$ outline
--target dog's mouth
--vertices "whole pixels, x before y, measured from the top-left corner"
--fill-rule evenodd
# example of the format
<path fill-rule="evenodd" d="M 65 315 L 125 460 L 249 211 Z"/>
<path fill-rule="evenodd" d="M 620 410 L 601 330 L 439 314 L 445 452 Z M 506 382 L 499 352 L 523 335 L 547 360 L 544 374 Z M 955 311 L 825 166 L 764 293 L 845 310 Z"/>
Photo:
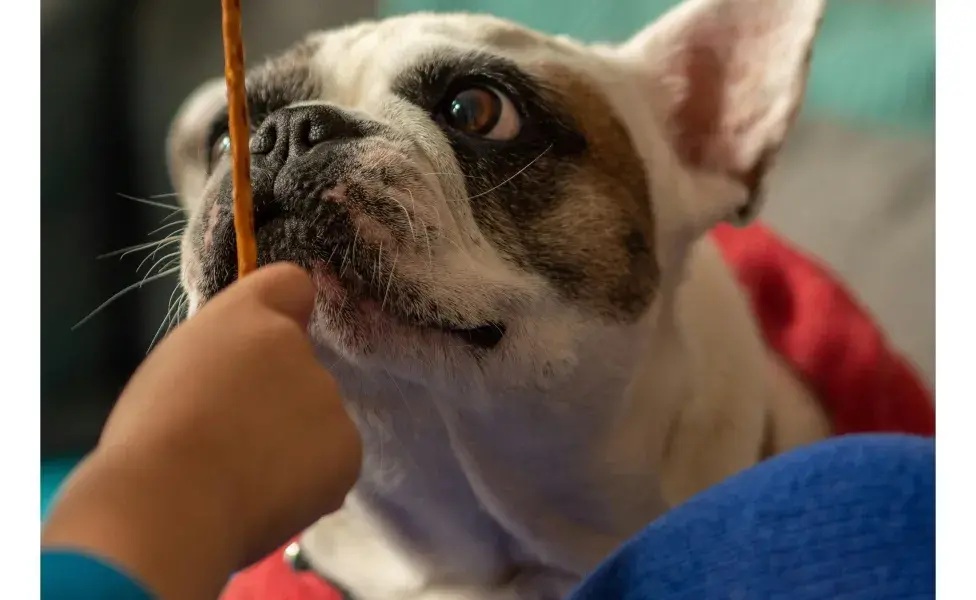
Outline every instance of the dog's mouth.
<path fill-rule="evenodd" d="M 281 261 L 293 262 L 311 272 L 325 275 L 342 290 L 343 298 L 336 309 L 338 318 L 358 328 L 357 320 L 364 317 L 354 309 L 367 304 L 375 311 L 403 326 L 421 331 L 435 332 L 461 342 L 469 347 L 485 351 L 494 349 L 505 337 L 508 327 L 495 319 L 472 319 L 435 317 L 445 313 L 408 282 L 399 282 L 390 276 L 389 255 L 348 233 L 355 230 L 341 208 L 324 219 L 271 205 L 255 211 L 254 227 L 258 243 L 258 265 Z M 236 244 L 232 219 L 219 223 L 214 245 L 205 263 L 211 272 L 223 274 L 218 278 L 205 278 L 201 291 L 204 302 L 236 279 Z M 377 268 L 382 265 L 382 269 L 377 276 Z"/>
<path fill-rule="evenodd" d="M 461 341 L 467 345 L 485 350 L 492 350 L 504 339 L 507 329 L 503 322 L 489 321 L 473 326 L 461 326 L 444 321 L 421 317 L 408 311 L 397 310 L 387 302 L 382 302 L 380 306 L 384 313 L 407 325 L 422 330 L 435 331 Z M 336 276 L 347 294 L 363 299 L 375 300 L 375 287 L 362 277 L 357 270 L 351 268 L 336 270 Z"/>

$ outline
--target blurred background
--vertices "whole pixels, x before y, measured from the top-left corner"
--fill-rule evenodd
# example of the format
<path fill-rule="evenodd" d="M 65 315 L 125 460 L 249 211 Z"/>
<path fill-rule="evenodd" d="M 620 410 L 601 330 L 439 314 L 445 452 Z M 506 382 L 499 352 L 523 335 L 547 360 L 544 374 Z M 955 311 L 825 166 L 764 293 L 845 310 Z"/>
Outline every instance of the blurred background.
<path fill-rule="evenodd" d="M 100 255 L 178 232 L 179 217 L 164 209 L 124 198 L 122 194 L 173 205 L 165 169 L 163 146 L 169 120 L 188 93 L 203 80 L 223 73 L 218 0 L 42 0 L 42 380 L 41 384 L 43 487 L 44 500 L 76 458 L 91 448 L 116 395 L 148 349 L 166 314 L 177 275 L 164 276 L 122 296 L 76 330 L 71 328 L 104 301 L 165 265 L 166 250 L 137 268 L 147 252 L 96 260 Z M 831 0 L 816 47 L 805 110 L 771 178 L 770 197 L 764 218 L 796 243 L 826 260 L 854 289 L 885 326 L 893 342 L 907 354 L 934 386 L 935 351 L 934 140 L 935 53 L 934 0 Z M 677 2 L 671 0 L 267 0 L 243 0 L 244 34 L 250 63 L 286 47 L 306 32 L 375 17 L 421 10 L 490 12 L 544 31 L 569 34 L 588 41 L 621 41 Z"/>

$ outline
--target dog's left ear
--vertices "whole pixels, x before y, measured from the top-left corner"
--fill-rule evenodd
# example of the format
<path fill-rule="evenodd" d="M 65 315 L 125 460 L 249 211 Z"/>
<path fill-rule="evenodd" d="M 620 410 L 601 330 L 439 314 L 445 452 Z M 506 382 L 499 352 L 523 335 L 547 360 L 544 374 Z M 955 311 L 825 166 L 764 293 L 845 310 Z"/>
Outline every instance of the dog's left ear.
<path fill-rule="evenodd" d="M 763 179 L 802 102 L 812 47 L 824 7 L 824 0 L 686 0 L 615 51 L 636 73 L 642 102 L 650 103 L 654 115 L 679 160 L 694 174 L 708 179 L 708 193 L 692 195 L 704 205 L 693 207 L 698 224 L 705 228 L 723 219 L 739 223 L 752 217 L 761 205 Z"/>

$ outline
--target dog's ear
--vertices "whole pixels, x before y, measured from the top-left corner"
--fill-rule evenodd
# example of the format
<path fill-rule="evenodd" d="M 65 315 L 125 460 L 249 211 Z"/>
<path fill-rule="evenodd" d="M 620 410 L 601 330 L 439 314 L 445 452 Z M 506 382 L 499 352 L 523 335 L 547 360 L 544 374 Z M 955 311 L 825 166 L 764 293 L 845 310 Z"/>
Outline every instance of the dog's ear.
<path fill-rule="evenodd" d="M 206 143 L 214 120 L 226 110 L 226 90 L 224 78 L 209 80 L 193 91 L 179 109 L 170 126 L 166 146 L 167 161 L 172 185 L 181 203 L 187 210 L 192 210 L 198 201 L 208 178 L 208 149 Z"/>
<path fill-rule="evenodd" d="M 812 46 L 824 7 L 824 0 L 687 0 L 614 51 L 635 71 L 642 102 L 648 102 L 673 151 L 690 173 L 707 178 L 709 193 L 694 195 L 704 205 L 694 207 L 699 226 L 708 227 L 721 220 L 741 222 L 753 217 L 761 204 L 763 179 L 802 102 Z"/>

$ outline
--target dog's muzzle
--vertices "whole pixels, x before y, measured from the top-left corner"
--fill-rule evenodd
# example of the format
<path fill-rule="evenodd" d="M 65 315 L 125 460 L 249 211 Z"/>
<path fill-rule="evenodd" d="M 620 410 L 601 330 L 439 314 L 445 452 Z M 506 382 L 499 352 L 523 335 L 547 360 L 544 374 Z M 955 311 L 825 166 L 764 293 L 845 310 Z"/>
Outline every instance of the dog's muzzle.
<path fill-rule="evenodd" d="M 308 105 L 281 109 L 265 117 L 251 139 L 251 175 L 259 266 L 280 261 L 292 262 L 310 271 L 321 269 L 331 271 L 349 293 L 387 308 L 402 321 L 420 327 L 441 329 L 471 346 L 488 349 L 497 345 L 506 333 L 505 325 L 494 321 L 462 324 L 430 317 L 432 303 L 409 282 L 401 282 L 391 276 L 395 265 L 388 262 L 397 254 L 359 234 L 364 218 L 395 240 L 397 228 L 406 229 L 402 207 L 389 197 L 390 190 L 417 178 L 410 165 L 385 165 L 385 172 L 362 166 L 372 143 L 383 144 L 383 125 L 355 119 L 339 109 L 324 105 Z M 221 184 L 211 222 L 203 224 L 212 231 L 209 248 L 201 251 L 204 276 L 197 287 L 204 302 L 237 279 L 236 240 L 232 216 L 232 183 L 228 173 Z"/>
<path fill-rule="evenodd" d="M 280 109 L 265 117 L 251 139 L 251 173 L 255 231 L 258 239 L 259 265 L 288 260 L 309 269 L 318 261 L 325 261 L 335 249 L 352 243 L 352 219 L 348 207 L 342 203 L 322 199 L 327 191 L 336 187 L 355 161 L 354 143 L 376 133 L 377 125 L 351 118 L 339 109 L 323 105 L 309 105 Z M 210 225 L 213 231 L 212 251 L 204 256 L 204 266 L 212 275 L 200 290 L 207 299 L 236 280 L 236 242 L 232 218 L 232 182 L 228 174 L 221 183 L 217 198 L 219 222 Z"/>

